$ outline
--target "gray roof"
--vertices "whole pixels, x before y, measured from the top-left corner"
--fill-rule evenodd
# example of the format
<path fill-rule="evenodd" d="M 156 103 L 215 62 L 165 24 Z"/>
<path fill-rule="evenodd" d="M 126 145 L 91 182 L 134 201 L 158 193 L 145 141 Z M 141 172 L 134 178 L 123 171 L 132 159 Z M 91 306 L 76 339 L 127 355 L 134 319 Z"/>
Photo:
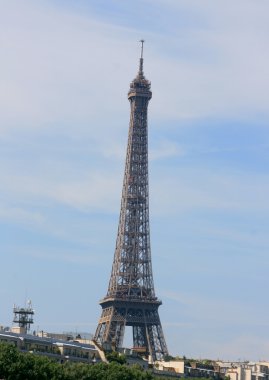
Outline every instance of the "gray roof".
<path fill-rule="evenodd" d="M 82 348 L 90 350 L 94 350 L 96 349 L 94 345 L 90 344 L 81 343 L 76 341 L 69 341 L 58 339 L 47 337 L 40 337 L 35 335 L 27 334 L 21 334 L 10 332 L 0 332 L 0 340 L 2 336 L 3 338 L 18 339 L 24 341 L 39 342 L 43 344 L 45 343 L 49 344 L 62 345 L 72 347 Z"/>

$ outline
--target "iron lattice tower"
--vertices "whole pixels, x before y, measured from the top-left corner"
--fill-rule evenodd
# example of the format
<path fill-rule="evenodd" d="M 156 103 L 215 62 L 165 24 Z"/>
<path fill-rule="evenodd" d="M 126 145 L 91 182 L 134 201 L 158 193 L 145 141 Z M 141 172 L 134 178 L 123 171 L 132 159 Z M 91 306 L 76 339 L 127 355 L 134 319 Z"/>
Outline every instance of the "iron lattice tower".
<path fill-rule="evenodd" d="M 131 109 L 127 151 L 122 194 L 121 207 L 115 252 L 107 294 L 100 302 L 102 312 L 94 338 L 96 342 L 103 345 L 109 343 L 116 348 L 122 348 L 125 326 L 132 326 L 133 334 L 133 343 L 134 349 L 152 357 L 154 361 L 168 354 L 167 348 L 159 316 L 158 309 L 162 302 L 155 295 L 152 270 L 150 243 L 149 212 L 148 175 L 148 141 L 147 110 L 149 101 L 152 97 L 151 84 L 145 77 L 143 71 L 143 41 L 142 39 L 141 55 L 138 74 L 135 79 L 131 82 L 128 97 Z"/>

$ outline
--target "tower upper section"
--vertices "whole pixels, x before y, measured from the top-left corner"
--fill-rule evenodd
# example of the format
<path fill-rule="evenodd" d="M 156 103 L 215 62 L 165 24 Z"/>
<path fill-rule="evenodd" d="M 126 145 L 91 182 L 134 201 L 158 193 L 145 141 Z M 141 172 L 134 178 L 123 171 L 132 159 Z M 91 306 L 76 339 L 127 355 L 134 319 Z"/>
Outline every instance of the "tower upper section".
<path fill-rule="evenodd" d="M 128 98 L 130 102 L 130 118 L 127 151 L 126 158 L 122 193 L 120 217 L 114 258 L 110 281 L 107 296 L 125 299 L 129 297 L 134 300 L 140 299 L 157 302 L 154 290 L 151 259 L 150 242 L 149 213 L 148 172 L 148 136 L 147 113 L 148 103 L 152 95 L 150 88 L 150 83 L 145 77 L 143 71 L 143 40 L 142 45 L 140 61 L 138 74 L 131 83 Z"/>
<path fill-rule="evenodd" d="M 134 98 L 139 97 L 146 98 L 150 100 L 152 96 L 152 93 L 150 89 L 151 87 L 151 82 L 146 79 L 144 75 L 143 68 L 143 46 L 144 40 L 141 40 L 141 55 L 139 65 L 139 70 L 136 77 L 135 78 L 130 84 L 130 89 L 128 93 L 128 98 L 131 102 Z"/>

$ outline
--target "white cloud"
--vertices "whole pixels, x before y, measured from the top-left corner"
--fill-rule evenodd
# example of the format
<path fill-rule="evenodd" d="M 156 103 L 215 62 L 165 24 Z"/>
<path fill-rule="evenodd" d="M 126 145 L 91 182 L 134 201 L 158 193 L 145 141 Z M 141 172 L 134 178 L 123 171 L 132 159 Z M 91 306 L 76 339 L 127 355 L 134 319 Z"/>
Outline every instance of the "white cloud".
<path fill-rule="evenodd" d="M 0 205 L 0 219 L 4 220 L 5 221 L 9 221 L 26 224 L 35 225 L 40 225 L 44 222 L 44 218 L 40 212 L 33 212 L 27 209 L 24 209 L 20 207 L 15 207 L 3 205 Z"/>
<path fill-rule="evenodd" d="M 209 171 L 208 169 L 200 168 L 177 168 L 174 166 L 168 171 L 158 169 L 151 181 L 151 199 L 152 209 L 158 214 L 177 214 L 185 210 L 225 210 L 236 213 L 241 211 L 250 212 L 265 212 L 269 206 L 268 202 L 264 202 L 269 189 L 269 180 L 268 176 L 251 173 L 237 173 L 236 171 L 228 173 L 220 169 L 218 173 Z"/>
<path fill-rule="evenodd" d="M 120 97 L 118 102 L 114 100 L 114 95 L 124 83 L 119 80 L 123 64 L 116 58 L 119 50 L 126 52 L 125 41 L 123 37 L 120 41 L 115 37 L 122 31 L 119 27 L 100 23 L 93 18 L 73 14 L 53 7 L 46 4 L 10 2 L 1 13 L 1 49 L 6 52 L 0 64 L 2 85 L 0 90 L 1 112 L 1 128 L 13 127 L 20 128 L 35 128 L 46 127 L 52 124 L 68 122 L 73 128 L 86 121 L 90 128 L 95 130 L 96 118 L 101 116 L 105 109 L 111 111 L 121 104 Z M 121 97 L 126 89 L 121 90 Z M 110 99 L 107 103 L 105 98 Z"/>
<path fill-rule="evenodd" d="M 0 63 L 1 86 L 0 93 L 1 115 L 0 130 L 7 132 L 7 128 L 47 128 L 60 124 L 68 124 L 67 134 L 79 130 L 99 136 L 99 141 L 104 140 L 107 134 L 111 136 L 122 123 L 126 125 L 128 121 L 128 106 L 122 103 L 128 88 L 128 84 L 136 72 L 138 49 L 134 43 L 141 31 L 98 20 L 92 13 L 85 14 L 64 10 L 45 3 L 39 4 L 30 1 L 22 3 L 14 1 L 5 4 L 1 16 L 1 49 L 5 52 Z M 192 30 L 173 24 L 173 34 L 160 35 L 156 32 L 147 32 L 149 38 L 145 61 L 145 71 L 153 83 L 153 98 L 151 106 L 151 120 L 164 120 L 209 117 L 234 117 L 245 120 L 260 113 L 267 114 L 267 99 L 269 54 L 266 48 L 268 28 L 265 16 L 268 5 L 264 3 L 242 2 L 229 8 L 226 3 L 218 3 L 218 8 L 210 1 L 202 5 L 197 2 L 171 2 L 169 7 L 161 2 L 155 4 L 170 15 L 174 7 L 179 14 L 182 7 L 189 10 L 190 20 L 198 16 L 203 25 L 196 28 L 193 20 Z M 169 48 L 169 54 L 160 47 L 166 43 Z M 111 121 L 115 129 L 112 134 Z"/>
<path fill-rule="evenodd" d="M 151 210 L 154 215 L 174 215 L 187 210 L 220 210 L 239 213 L 265 213 L 269 206 L 268 202 L 265 202 L 269 189 L 269 178 L 265 175 L 251 173 L 233 172 L 228 173 L 220 168 L 218 173 L 212 172 L 205 168 L 200 169 L 177 167 L 169 168 L 155 165 L 151 169 L 150 184 Z M 9 201 L 18 204 L 22 201 L 27 200 L 35 203 L 45 199 L 76 208 L 83 212 L 93 210 L 112 212 L 118 212 L 122 185 L 123 163 L 119 166 L 107 162 L 106 167 L 100 168 L 96 163 L 95 167 L 89 162 L 89 170 L 78 168 L 76 164 L 61 161 L 53 166 L 41 161 L 33 173 L 17 172 L 18 169 L 11 164 L 2 166 L 0 189 Z M 162 148 L 154 158 L 167 157 L 176 154 L 181 154 L 181 149 L 173 145 L 168 144 L 168 149 Z"/>
<path fill-rule="evenodd" d="M 230 174 L 210 172 L 204 169 L 199 170 L 178 168 L 174 170 L 174 176 L 165 169 L 155 167 L 150 179 L 151 209 L 153 213 L 165 215 L 176 214 L 184 210 L 227 210 L 233 212 L 265 212 L 268 208 L 268 203 L 264 201 L 269 190 L 269 181 L 267 176 L 240 173 L 239 178 L 236 173 Z M 109 165 L 105 170 L 97 168 L 88 173 L 82 170 L 75 175 L 72 171 L 68 172 L 66 166 L 51 168 L 50 172 L 43 171 L 40 166 L 41 173 L 26 174 L 22 173 L 10 174 L 2 170 L 0 189 L 12 202 L 15 198 L 17 202 L 30 199 L 34 202 L 43 199 L 51 200 L 61 204 L 65 204 L 83 211 L 95 210 L 111 212 L 118 212 L 122 181 L 122 176 Z"/>
<path fill-rule="evenodd" d="M 118 179 L 113 178 L 113 174 L 105 173 L 104 175 L 95 173 L 92 173 L 85 178 L 76 179 L 72 178 L 65 180 L 60 177 L 55 180 L 54 176 L 22 175 L 1 175 L 4 186 L 1 190 L 6 193 L 9 200 L 15 202 L 19 203 L 26 200 L 36 203 L 42 202 L 42 200 L 50 200 L 60 204 L 64 204 L 78 209 L 83 212 L 87 212 L 90 210 L 108 211 L 107 212 L 115 211 L 115 206 L 116 198 L 119 202 L 120 194 L 120 187 Z M 28 214 L 21 211 L 21 216 L 28 218 Z"/>
<path fill-rule="evenodd" d="M 42 250 L 39 248 L 34 250 L 30 248 L 20 253 L 29 257 L 37 259 L 41 261 L 57 261 L 65 263 L 80 264 L 85 264 L 90 265 L 98 263 L 98 255 L 91 255 L 85 248 L 85 252 L 78 252 L 78 250 L 74 251 L 73 252 L 69 250 L 63 251 L 59 251 L 54 249 L 52 250 L 46 249 L 48 250 Z"/>
<path fill-rule="evenodd" d="M 165 139 L 157 143 L 153 148 L 149 150 L 149 160 L 157 160 L 167 158 L 182 156 L 185 154 L 184 148 L 179 146 L 178 143 Z"/>

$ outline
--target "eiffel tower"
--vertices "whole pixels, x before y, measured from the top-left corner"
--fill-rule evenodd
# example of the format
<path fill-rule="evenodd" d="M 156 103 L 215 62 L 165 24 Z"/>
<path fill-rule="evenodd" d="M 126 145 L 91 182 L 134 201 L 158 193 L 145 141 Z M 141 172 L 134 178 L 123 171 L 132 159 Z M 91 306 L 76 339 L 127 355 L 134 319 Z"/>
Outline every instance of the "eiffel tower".
<path fill-rule="evenodd" d="M 133 349 L 148 357 L 150 355 L 153 361 L 159 359 L 168 354 L 167 348 L 158 312 L 158 308 L 162 303 L 155 295 L 152 269 L 150 243 L 149 211 L 148 176 L 148 137 L 147 114 L 148 103 L 152 96 L 151 84 L 145 77 L 143 71 L 143 46 L 144 40 L 141 40 L 141 55 L 138 74 L 131 83 L 128 95 L 131 109 L 127 151 L 124 176 L 119 223 L 113 264 L 107 294 L 100 302 L 102 312 L 93 340 L 102 345 L 109 343 L 117 349 L 122 347 L 124 335 L 125 326 L 132 326 L 133 336 Z"/>

